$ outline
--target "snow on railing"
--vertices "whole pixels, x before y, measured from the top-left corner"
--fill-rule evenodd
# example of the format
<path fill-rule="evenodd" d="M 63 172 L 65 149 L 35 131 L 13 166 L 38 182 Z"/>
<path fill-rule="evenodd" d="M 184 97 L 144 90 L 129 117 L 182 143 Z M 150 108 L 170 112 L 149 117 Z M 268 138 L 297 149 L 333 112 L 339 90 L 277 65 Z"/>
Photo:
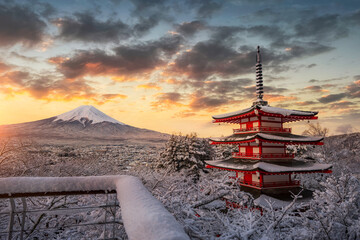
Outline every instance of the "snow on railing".
<path fill-rule="evenodd" d="M 7 195 L 10 198 L 20 195 L 27 195 L 43 193 L 50 193 L 49 195 L 59 194 L 66 192 L 71 194 L 71 192 L 77 193 L 81 192 L 104 191 L 112 191 L 116 190 L 126 233 L 130 239 L 147 239 L 151 240 L 174 239 L 178 240 L 185 239 L 189 239 L 182 227 L 175 219 L 165 208 L 160 201 L 153 197 L 138 178 L 132 176 L 121 175 L 117 176 L 99 176 L 77 177 L 20 177 L 0 178 L 0 196 L 3 197 Z"/>

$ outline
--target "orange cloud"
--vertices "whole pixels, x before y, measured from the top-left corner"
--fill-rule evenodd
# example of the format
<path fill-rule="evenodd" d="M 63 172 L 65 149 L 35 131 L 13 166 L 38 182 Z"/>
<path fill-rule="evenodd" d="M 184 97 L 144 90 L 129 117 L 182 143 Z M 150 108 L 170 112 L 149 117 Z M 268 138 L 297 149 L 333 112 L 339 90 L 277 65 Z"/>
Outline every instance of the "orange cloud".
<path fill-rule="evenodd" d="M 147 84 L 138 85 L 137 88 L 150 89 L 160 90 L 163 88 L 154 83 L 149 83 Z"/>
<path fill-rule="evenodd" d="M 151 104 L 150 104 L 152 108 L 158 110 L 162 110 L 171 108 L 175 106 L 180 107 L 185 105 L 179 102 L 183 99 L 182 98 L 181 94 L 174 92 L 169 92 L 167 93 L 159 93 L 155 95 L 156 101 L 151 102 Z"/>
<path fill-rule="evenodd" d="M 21 71 L 10 71 L 0 76 L 0 82 L 7 87 L 4 88 L 0 88 L 0 91 L 8 97 L 14 97 L 23 94 L 27 94 L 33 98 L 48 101 L 62 101 L 83 100 L 87 100 L 98 104 L 102 104 L 116 98 L 126 98 L 127 96 L 120 94 L 102 94 L 97 92 L 86 80 L 81 78 L 77 79 L 68 79 L 60 78 L 55 75 L 37 74 Z"/>
<path fill-rule="evenodd" d="M 288 101 L 297 100 L 297 97 L 291 96 L 285 96 L 277 94 L 266 94 L 266 100 L 270 102 L 277 102 Z"/>

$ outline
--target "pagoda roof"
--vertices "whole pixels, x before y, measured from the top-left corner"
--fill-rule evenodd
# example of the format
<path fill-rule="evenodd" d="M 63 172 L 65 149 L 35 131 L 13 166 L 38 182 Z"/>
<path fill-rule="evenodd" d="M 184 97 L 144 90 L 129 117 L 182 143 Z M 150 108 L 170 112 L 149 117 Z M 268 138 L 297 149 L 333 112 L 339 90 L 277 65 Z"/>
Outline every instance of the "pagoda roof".
<path fill-rule="evenodd" d="M 278 162 L 274 161 L 270 162 L 256 161 L 258 162 L 234 158 L 230 158 L 232 159 L 213 161 L 206 161 L 207 168 L 216 168 L 233 171 L 255 171 L 257 170 L 269 173 L 280 173 L 303 172 L 313 172 L 330 170 L 333 166 L 330 164 L 324 164 L 309 162 L 298 160 L 293 160 L 285 162 Z"/>
<path fill-rule="evenodd" d="M 250 115 L 258 115 L 255 112 L 256 109 L 259 110 L 258 114 L 261 115 L 272 115 L 280 117 L 285 117 L 289 118 L 296 117 L 294 118 L 299 117 L 307 119 L 311 118 L 318 114 L 318 112 L 311 111 L 293 110 L 286 109 L 274 107 L 272 107 L 268 105 L 256 105 L 249 108 L 244 109 L 228 113 L 217 115 L 212 116 L 216 123 L 217 121 L 215 120 L 232 120 L 236 118 L 240 118 L 247 117 Z"/>
<path fill-rule="evenodd" d="M 210 138 L 210 141 L 212 141 L 212 144 L 232 144 L 250 142 L 255 142 L 257 139 L 264 142 L 280 143 L 297 144 L 314 144 L 321 145 L 320 141 L 324 138 L 319 136 L 320 137 L 307 136 L 297 135 L 289 133 L 265 133 L 257 132 L 259 133 L 254 133 L 234 134 L 226 137 L 216 138 Z"/>

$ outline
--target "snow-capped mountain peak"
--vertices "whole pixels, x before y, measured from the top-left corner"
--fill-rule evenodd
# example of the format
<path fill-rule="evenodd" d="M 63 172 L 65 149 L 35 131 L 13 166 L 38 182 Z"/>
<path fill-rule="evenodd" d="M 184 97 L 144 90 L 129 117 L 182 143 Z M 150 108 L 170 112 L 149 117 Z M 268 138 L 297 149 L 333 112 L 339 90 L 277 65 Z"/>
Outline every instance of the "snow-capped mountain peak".
<path fill-rule="evenodd" d="M 70 111 L 64 113 L 57 116 L 56 117 L 53 121 L 59 121 L 59 120 L 72 122 L 73 121 L 78 121 L 82 123 L 83 124 L 88 121 L 93 121 L 91 122 L 92 124 L 104 122 L 118 123 L 116 124 L 127 125 L 123 123 L 122 123 L 111 117 L 105 114 L 94 107 L 90 105 L 82 105 Z"/>

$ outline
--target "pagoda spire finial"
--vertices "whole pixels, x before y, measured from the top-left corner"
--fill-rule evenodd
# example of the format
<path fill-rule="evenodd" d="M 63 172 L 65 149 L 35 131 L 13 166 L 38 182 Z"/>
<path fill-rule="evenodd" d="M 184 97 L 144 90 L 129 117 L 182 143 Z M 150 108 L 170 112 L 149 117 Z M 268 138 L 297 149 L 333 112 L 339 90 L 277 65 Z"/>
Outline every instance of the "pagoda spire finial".
<path fill-rule="evenodd" d="M 267 105 L 267 102 L 263 100 L 263 92 L 264 94 L 263 87 L 263 83 L 262 70 L 261 57 L 260 50 L 260 46 L 257 46 L 256 63 L 256 89 L 257 99 L 255 103 L 254 101 L 254 105 Z"/>

